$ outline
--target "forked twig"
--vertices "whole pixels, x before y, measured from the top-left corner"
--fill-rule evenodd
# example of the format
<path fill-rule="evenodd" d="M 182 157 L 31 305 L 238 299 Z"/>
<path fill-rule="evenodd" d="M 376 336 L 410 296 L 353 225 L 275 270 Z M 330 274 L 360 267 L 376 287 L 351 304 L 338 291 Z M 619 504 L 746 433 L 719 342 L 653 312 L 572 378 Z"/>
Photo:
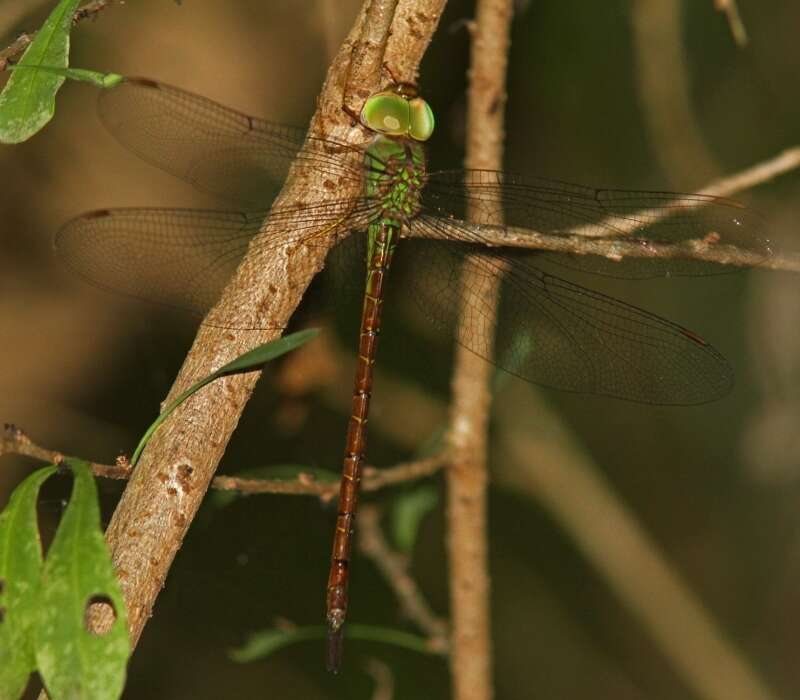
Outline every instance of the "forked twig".
<path fill-rule="evenodd" d="M 358 541 L 361 551 L 374 562 L 395 593 L 406 616 L 428 635 L 431 648 L 443 652 L 448 649 L 447 623 L 435 614 L 426 601 L 408 570 L 408 558 L 392 550 L 384 538 L 380 525 L 380 509 L 372 504 L 361 505 L 359 513 Z"/>

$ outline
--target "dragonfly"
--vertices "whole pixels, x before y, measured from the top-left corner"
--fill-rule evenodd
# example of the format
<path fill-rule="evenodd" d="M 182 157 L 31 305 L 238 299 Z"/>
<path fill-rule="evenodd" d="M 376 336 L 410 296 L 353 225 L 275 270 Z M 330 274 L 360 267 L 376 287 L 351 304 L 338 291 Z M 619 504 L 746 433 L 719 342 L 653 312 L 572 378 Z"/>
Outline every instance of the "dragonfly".
<path fill-rule="evenodd" d="M 104 209 L 84 214 L 68 222 L 56 236 L 56 250 L 68 267 L 97 286 L 200 313 L 207 312 L 250 246 L 273 250 L 330 243 L 327 265 L 345 271 L 342 261 L 354 260 L 365 274 L 351 415 L 348 423 L 332 555 L 326 591 L 327 666 L 339 669 L 348 599 L 352 541 L 366 441 L 373 374 L 389 271 L 396 251 L 412 254 L 413 273 L 397 293 L 415 302 L 421 315 L 469 350 L 522 379 L 548 387 L 652 404 L 687 405 L 717 400 L 732 388 L 733 373 L 725 358 L 697 333 L 635 306 L 572 282 L 566 276 L 570 269 L 624 278 L 708 274 L 723 268 L 687 255 L 693 241 L 737 247 L 756 261 L 771 254 L 758 215 L 734 201 L 700 194 L 598 189 L 537 177 L 485 170 L 436 170 L 427 167 L 425 145 L 434 132 L 434 112 L 412 84 L 393 84 L 367 98 L 358 119 L 366 134 L 363 143 L 353 144 L 252 117 L 176 87 L 148 79 L 130 78 L 100 93 L 98 111 L 106 127 L 125 146 L 145 160 L 207 192 L 237 203 L 235 208 L 219 210 L 146 208 Z M 577 235 L 600 245 L 622 241 L 643 249 L 672 245 L 679 254 L 670 258 L 625 258 L 530 250 L 497 244 L 497 235 L 507 233 L 569 244 Z M 270 206 L 295 163 L 310 170 L 329 191 L 344 183 L 343 195 L 316 202 Z M 497 274 L 503 275 L 494 354 L 488 348 L 485 329 L 494 322 L 486 291 Z M 471 287 L 461 285 L 463 261 L 469 260 Z M 225 325 L 212 309 L 203 322 Z M 353 275 L 333 274 L 345 289 Z M 256 236 L 268 223 L 276 234 Z M 454 323 L 454 310 L 461 308 L 461 322 Z M 479 224 L 471 221 L 466 212 L 478 213 Z"/>

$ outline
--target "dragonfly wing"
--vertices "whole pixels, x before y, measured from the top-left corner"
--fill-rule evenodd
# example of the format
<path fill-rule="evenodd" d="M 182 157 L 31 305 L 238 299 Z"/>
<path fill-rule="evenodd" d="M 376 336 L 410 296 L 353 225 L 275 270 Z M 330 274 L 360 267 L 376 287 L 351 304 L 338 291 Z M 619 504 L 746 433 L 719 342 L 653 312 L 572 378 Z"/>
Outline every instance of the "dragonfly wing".
<path fill-rule="evenodd" d="M 731 390 L 733 372 L 723 356 L 693 332 L 646 311 L 542 271 L 535 263 L 538 255 L 513 251 L 487 251 L 481 244 L 454 244 L 443 239 L 454 222 L 420 217 L 410 225 L 431 240 L 406 242 L 404 246 L 419 246 L 418 260 L 421 272 L 411 284 L 411 295 L 417 302 L 422 313 L 437 327 L 450 329 L 461 345 L 505 370 L 531 382 L 558 389 L 609 396 L 643 403 L 666 404 L 696 404 L 714 400 Z M 491 277 L 502 272 L 496 348 L 491 352 L 484 339 L 492 321 L 492 309 L 487 293 Z M 461 276 L 462 265 L 468 254 L 473 275 L 471 287 L 462 289 Z M 456 325 L 457 311 L 463 303 L 463 321 Z"/>
<path fill-rule="evenodd" d="M 713 240 L 715 245 L 730 245 L 752 254 L 751 258 L 758 262 L 770 256 L 770 243 L 764 236 L 762 219 L 757 213 L 732 200 L 699 194 L 598 189 L 557 181 L 488 170 L 463 170 L 431 173 L 423 195 L 423 211 L 432 216 L 466 218 L 468 206 L 487 224 L 513 227 L 553 236 L 585 236 L 600 240 L 627 240 L 641 243 L 674 244 L 690 241 Z M 545 253 L 543 261 L 596 274 L 627 278 L 645 278 L 661 276 L 718 274 L 736 269 L 686 257 L 663 259 L 627 258 L 620 262 L 603 256 Z"/>
<path fill-rule="evenodd" d="M 114 88 L 100 91 L 97 111 L 108 130 L 125 146 L 141 158 L 205 191 L 246 206 L 267 207 L 279 190 L 291 166 L 308 141 L 300 161 L 314 168 L 320 177 L 338 181 L 345 179 L 360 182 L 363 171 L 361 149 L 356 146 L 317 138 L 307 138 L 304 129 L 275 124 L 252 117 L 202 97 L 153 80 L 138 78 L 127 78 Z"/>
<path fill-rule="evenodd" d="M 291 233 L 253 241 L 252 245 L 262 250 L 302 245 L 330 245 L 330 238 L 345 238 L 352 229 L 363 228 L 375 214 L 373 201 L 363 198 L 310 206 L 287 207 L 270 211 L 245 213 L 232 211 L 138 208 L 101 210 L 82 215 L 68 222 L 57 234 L 55 243 L 58 255 L 71 270 L 94 285 L 107 290 L 201 315 L 211 307 L 248 249 L 253 238 L 266 225 L 282 227 Z"/>

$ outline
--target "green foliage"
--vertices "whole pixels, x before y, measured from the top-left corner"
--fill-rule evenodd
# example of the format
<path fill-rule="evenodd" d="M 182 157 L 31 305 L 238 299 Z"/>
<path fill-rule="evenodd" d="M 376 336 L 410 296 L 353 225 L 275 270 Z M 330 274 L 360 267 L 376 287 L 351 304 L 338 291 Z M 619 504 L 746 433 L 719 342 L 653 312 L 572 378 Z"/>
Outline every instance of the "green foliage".
<path fill-rule="evenodd" d="M 51 71 L 33 70 L 15 70 L 0 96 L 0 141 L 7 143 L 18 143 L 26 140 L 41 129 L 52 119 L 55 109 L 55 95 L 66 78 Z M 68 64 L 70 33 L 72 18 L 80 0 L 61 0 L 45 22 L 17 65 L 25 67 L 37 67 L 66 68 Z"/>
<path fill-rule="evenodd" d="M 326 639 L 328 629 L 323 626 L 306 626 L 283 629 L 268 629 L 253 634 L 242 647 L 231 651 L 229 655 L 232 660 L 241 663 L 262 659 L 287 646 L 305 641 Z M 349 624 L 344 627 L 346 639 L 379 642 L 426 654 L 438 653 L 431 649 L 425 637 L 386 627 L 357 624 Z"/>
<path fill-rule="evenodd" d="M 40 674 L 52 700 L 63 698 L 79 698 L 87 700 L 113 700 L 119 697 L 124 685 L 126 665 L 130 650 L 125 605 L 100 525 L 100 515 L 95 484 L 88 464 L 72 458 L 68 462 L 74 474 L 74 483 L 72 495 L 47 556 L 43 570 L 39 604 L 40 608 L 35 634 L 36 659 Z M 111 628 L 100 636 L 87 630 L 87 610 L 92 601 L 103 601 L 112 605 L 116 614 Z"/>
<path fill-rule="evenodd" d="M 237 358 L 191 386 L 168 405 L 146 431 L 136 448 L 130 462 L 135 465 L 147 443 L 158 428 L 164 421 L 177 407 L 198 390 L 220 377 L 225 375 L 254 369 L 282 355 L 303 345 L 319 333 L 318 329 L 307 329 L 265 343 L 241 355 Z"/>
<path fill-rule="evenodd" d="M 33 624 L 38 606 L 39 583 L 42 565 L 42 552 L 37 523 L 36 503 L 39 491 L 43 482 L 57 470 L 51 466 L 35 471 L 16 488 L 0 518 L 0 635 L 0 698 L 18 698 L 24 690 L 30 674 L 36 666 L 32 635 Z"/>
<path fill-rule="evenodd" d="M 71 458 L 68 462 L 75 479 L 71 498 L 43 565 L 35 502 L 42 483 L 57 470 L 52 465 L 32 474 L 16 488 L 0 517 L 0 606 L 3 610 L 0 626 L 0 700 L 13 700 L 22 694 L 32 671 L 38 669 L 52 700 L 115 700 L 121 693 L 130 649 L 124 604 L 101 529 L 96 489 L 88 464 Z M 110 631 L 98 637 L 86 629 L 86 607 L 93 600 L 109 601 L 115 608 L 116 619 Z"/>
<path fill-rule="evenodd" d="M 394 500 L 391 515 L 391 520 L 393 537 L 396 547 L 405 553 L 410 553 L 413 549 L 422 520 L 439 502 L 438 488 L 430 484 L 425 484 L 400 494 Z"/>

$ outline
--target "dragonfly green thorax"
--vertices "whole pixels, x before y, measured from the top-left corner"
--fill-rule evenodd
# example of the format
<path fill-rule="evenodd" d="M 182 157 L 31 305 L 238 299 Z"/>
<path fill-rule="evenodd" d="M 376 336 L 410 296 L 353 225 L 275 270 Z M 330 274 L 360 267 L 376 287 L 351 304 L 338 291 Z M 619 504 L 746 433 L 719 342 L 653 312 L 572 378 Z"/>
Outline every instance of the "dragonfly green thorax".
<path fill-rule="evenodd" d="M 434 126 L 433 112 L 427 102 L 413 93 L 409 94 L 400 90 L 390 90 L 377 93 L 367 99 L 361 114 L 362 125 L 377 133 L 365 154 L 366 183 L 366 196 L 381 199 L 382 220 L 395 228 L 418 213 L 420 194 L 425 182 L 425 156 L 422 143 L 431 136 Z"/>

